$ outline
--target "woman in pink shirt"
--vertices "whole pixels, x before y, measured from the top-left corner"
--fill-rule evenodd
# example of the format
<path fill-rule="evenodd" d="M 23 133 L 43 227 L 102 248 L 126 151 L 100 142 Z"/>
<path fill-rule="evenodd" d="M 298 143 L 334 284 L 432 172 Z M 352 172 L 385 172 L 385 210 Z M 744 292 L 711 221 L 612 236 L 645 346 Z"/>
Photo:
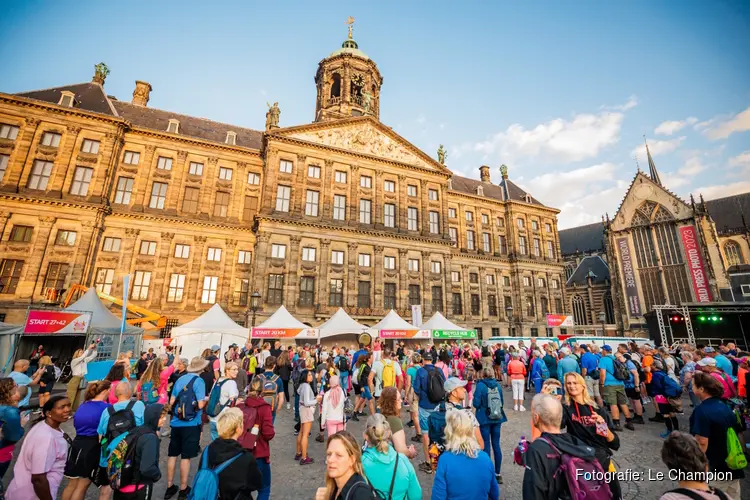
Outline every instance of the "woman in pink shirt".
<path fill-rule="evenodd" d="M 129 365 L 121 361 L 117 361 L 111 368 L 105 379 L 111 383 L 111 387 L 108 399 L 109 404 L 114 404 L 118 402 L 117 396 L 115 394 L 115 387 L 121 381 L 129 383 L 130 374 Z"/>
<path fill-rule="evenodd" d="M 61 424 L 70 418 L 71 410 L 70 400 L 64 395 L 54 395 L 42 406 L 42 418 L 36 421 L 25 437 L 16 463 L 14 467 L 14 476 L 6 492 L 6 498 L 16 500 L 52 500 L 56 498 L 65 467 L 70 439 L 60 428 Z"/>

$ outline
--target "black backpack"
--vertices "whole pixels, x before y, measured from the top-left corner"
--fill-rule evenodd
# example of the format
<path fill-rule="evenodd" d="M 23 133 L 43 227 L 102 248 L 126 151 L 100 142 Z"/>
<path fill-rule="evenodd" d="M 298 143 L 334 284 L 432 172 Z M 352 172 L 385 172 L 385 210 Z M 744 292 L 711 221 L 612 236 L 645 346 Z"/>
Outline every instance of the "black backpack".
<path fill-rule="evenodd" d="M 444 400 L 446 396 L 444 388 L 444 382 L 439 368 L 433 368 L 432 370 L 428 370 L 427 385 L 427 393 L 428 399 L 431 403 L 438 404 Z"/>
<path fill-rule="evenodd" d="M 614 358 L 613 363 L 614 370 L 613 371 L 614 378 L 621 381 L 627 381 L 630 377 L 630 373 L 625 364 Z"/>
<path fill-rule="evenodd" d="M 107 408 L 109 419 L 103 441 L 103 448 L 114 439 L 123 434 L 130 431 L 136 427 L 135 415 L 132 409 L 135 404 L 135 401 L 130 401 L 125 408 L 116 411 L 112 405 Z"/>
<path fill-rule="evenodd" d="M 349 365 L 348 358 L 344 355 L 340 355 L 338 359 L 337 365 L 337 369 L 338 369 L 340 373 L 347 372 L 349 372 Z"/>

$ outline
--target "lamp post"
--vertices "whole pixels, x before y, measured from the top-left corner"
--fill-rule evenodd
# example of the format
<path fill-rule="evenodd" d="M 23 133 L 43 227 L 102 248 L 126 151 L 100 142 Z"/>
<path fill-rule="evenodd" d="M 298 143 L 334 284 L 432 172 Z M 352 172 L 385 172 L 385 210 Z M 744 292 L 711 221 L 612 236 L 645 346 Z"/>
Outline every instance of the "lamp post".
<path fill-rule="evenodd" d="M 602 326 L 602 336 L 606 336 L 605 328 L 606 318 L 606 314 L 603 310 L 598 314 L 598 318 Z"/>
<path fill-rule="evenodd" d="M 508 318 L 509 330 L 510 336 L 516 336 L 513 334 L 512 319 L 512 315 L 513 309 L 511 305 L 509 305 L 505 308 L 507 320 Z"/>
<path fill-rule="evenodd" d="M 252 324 L 251 322 L 252 327 L 255 327 L 257 310 L 259 309 L 261 299 L 261 295 L 257 289 L 251 295 L 251 301 L 250 308 L 252 312 Z"/>

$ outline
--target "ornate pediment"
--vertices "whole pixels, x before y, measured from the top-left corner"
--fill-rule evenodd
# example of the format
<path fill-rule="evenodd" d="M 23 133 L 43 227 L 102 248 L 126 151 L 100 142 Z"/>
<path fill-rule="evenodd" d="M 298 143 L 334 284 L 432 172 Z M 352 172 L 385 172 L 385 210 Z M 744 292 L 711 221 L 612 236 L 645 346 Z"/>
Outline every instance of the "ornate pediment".
<path fill-rule="evenodd" d="M 331 123 L 326 127 L 315 126 L 309 127 L 296 127 L 287 131 L 281 131 L 280 135 L 304 141 L 381 158 L 427 169 L 442 170 L 436 162 L 390 130 L 368 119 L 353 121 L 348 121 L 341 123 Z"/>

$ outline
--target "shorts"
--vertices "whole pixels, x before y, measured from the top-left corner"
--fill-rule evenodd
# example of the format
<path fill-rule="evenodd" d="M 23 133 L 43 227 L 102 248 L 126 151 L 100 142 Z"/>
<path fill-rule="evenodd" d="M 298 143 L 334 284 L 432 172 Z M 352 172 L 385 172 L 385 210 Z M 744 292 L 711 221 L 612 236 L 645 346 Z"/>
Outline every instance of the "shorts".
<path fill-rule="evenodd" d="M 415 391 L 412 390 L 411 393 L 409 400 L 410 407 L 412 408 L 412 411 L 416 411 L 418 407 L 419 401 L 419 399 Z"/>
<path fill-rule="evenodd" d="M 601 397 L 599 381 L 595 380 L 588 376 L 586 376 L 585 379 L 587 388 L 589 395 L 593 398 L 597 398 Z"/>
<path fill-rule="evenodd" d="M 625 388 L 625 392 L 627 397 L 632 400 L 640 400 L 641 398 L 641 394 L 639 390 L 635 388 Z"/>
<path fill-rule="evenodd" d="M 361 394 L 361 390 L 360 386 L 356 384 L 352 384 L 353 389 L 356 396 L 360 396 Z"/>
<path fill-rule="evenodd" d="M 176 427 L 171 426 L 171 436 L 168 448 L 168 457 L 174 457 L 181 456 L 182 459 L 191 459 L 197 457 L 200 453 L 200 448 L 201 426 Z"/>
<path fill-rule="evenodd" d="M 429 416 L 437 410 L 429 410 L 419 407 L 419 424 L 423 435 L 428 435 L 429 431 Z"/>
<path fill-rule="evenodd" d="M 666 398 L 667 403 L 657 403 L 659 411 L 662 415 L 677 413 L 682 411 L 682 402 L 680 398 Z"/>
<path fill-rule="evenodd" d="M 373 397 L 369 388 L 370 387 L 364 387 L 364 393 L 363 395 L 364 399 L 368 400 L 368 401 L 373 399 Z"/>
<path fill-rule="evenodd" d="M 627 404 L 627 397 L 625 391 L 624 385 L 611 385 L 609 386 L 604 386 L 602 389 L 602 395 L 604 402 L 608 405 L 623 405 Z"/>
<path fill-rule="evenodd" d="M 300 405 L 299 411 L 300 415 L 300 423 L 304 424 L 305 423 L 309 423 L 314 421 L 314 416 L 315 406 L 304 406 Z"/>
<path fill-rule="evenodd" d="M 47 383 L 44 388 L 40 386 L 38 390 L 38 394 L 51 393 L 52 390 L 54 386 L 54 383 Z"/>
<path fill-rule="evenodd" d="M 108 475 L 106 467 L 97 466 L 96 470 L 92 472 L 91 480 L 94 485 L 98 487 L 104 486 L 108 486 L 110 484 Z"/>
<path fill-rule="evenodd" d="M 76 436 L 71 445 L 64 471 L 64 476 L 70 479 L 94 479 L 98 472 L 101 449 L 98 436 Z"/>

